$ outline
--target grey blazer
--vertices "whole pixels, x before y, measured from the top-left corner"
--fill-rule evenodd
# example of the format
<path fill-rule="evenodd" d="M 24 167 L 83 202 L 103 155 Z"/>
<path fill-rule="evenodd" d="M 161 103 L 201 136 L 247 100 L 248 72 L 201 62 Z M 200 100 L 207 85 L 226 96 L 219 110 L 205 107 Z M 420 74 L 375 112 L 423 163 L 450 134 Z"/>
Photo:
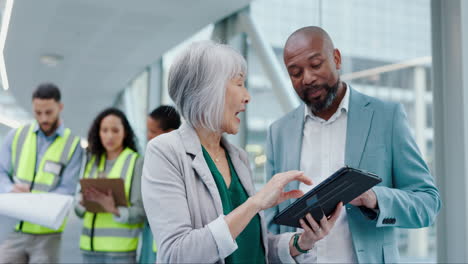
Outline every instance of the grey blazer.
<path fill-rule="evenodd" d="M 142 180 L 142 193 L 145 210 L 158 248 L 157 262 L 170 263 L 224 263 L 224 258 L 233 252 L 234 248 L 226 252 L 223 240 L 229 239 L 233 241 L 229 232 L 215 232 L 213 226 L 223 224 L 228 231 L 223 217 L 222 202 L 215 182 L 202 153 L 201 144 L 195 130 L 190 126 L 184 123 L 179 129 L 151 140 L 148 144 L 145 157 Z M 260 212 L 262 236 L 267 262 L 294 262 L 289 253 L 289 241 L 292 234 L 274 235 L 267 233 L 263 212 Z M 242 184 L 249 196 L 254 195 L 255 191 L 248 163 L 247 154 L 242 150 L 230 144 L 223 138 L 222 143 L 230 155 L 234 167 Z"/>

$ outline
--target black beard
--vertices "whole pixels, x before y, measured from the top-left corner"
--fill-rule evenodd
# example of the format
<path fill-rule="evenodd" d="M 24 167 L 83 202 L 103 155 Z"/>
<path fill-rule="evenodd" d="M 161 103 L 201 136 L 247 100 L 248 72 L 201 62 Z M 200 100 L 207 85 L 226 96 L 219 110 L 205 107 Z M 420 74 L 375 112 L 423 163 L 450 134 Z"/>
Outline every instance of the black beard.
<path fill-rule="evenodd" d="M 40 128 L 46 136 L 50 136 L 52 133 L 53 132 L 57 129 L 59 120 L 58 117 L 52 124 L 51 128 L 47 131 L 45 131 L 40 125 Z"/>
<path fill-rule="evenodd" d="M 306 105 L 311 109 L 312 113 L 318 113 L 329 108 L 333 103 L 336 98 L 338 89 L 340 83 L 340 79 L 338 79 L 336 83 L 334 85 L 330 86 L 327 84 L 321 85 L 319 86 L 309 87 L 304 90 L 303 96 L 303 100 Z M 323 101 L 319 101 L 315 103 L 310 102 L 307 98 L 306 96 L 306 92 L 310 89 L 322 89 L 322 88 L 327 92 L 326 97 Z"/>

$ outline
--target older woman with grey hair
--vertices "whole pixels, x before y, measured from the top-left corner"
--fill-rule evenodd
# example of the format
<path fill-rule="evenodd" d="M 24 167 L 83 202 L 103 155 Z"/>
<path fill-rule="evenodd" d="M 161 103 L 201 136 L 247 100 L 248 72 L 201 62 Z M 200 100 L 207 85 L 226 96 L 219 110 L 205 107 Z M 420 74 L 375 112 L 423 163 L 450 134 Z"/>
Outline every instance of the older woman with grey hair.
<path fill-rule="evenodd" d="M 315 242 L 327 234 L 328 230 L 313 231 L 305 222 L 301 222 L 304 232 L 297 236 L 292 233 L 274 235 L 267 233 L 262 210 L 272 207 L 287 199 L 300 197 L 304 194 L 299 190 L 284 192 L 284 188 L 289 182 L 297 180 L 310 185 L 312 181 L 298 170 L 276 174 L 259 192 L 255 193 L 247 156 L 244 151 L 232 145 L 223 137 L 223 133 L 234 134 L 238 132 L 240 121 L 238 114 L 245 111 L 250 96 L 245 87 L 246 62 L 240 54 L 228 46 L 208 41 L 193 44 L 177 58 L 170 69 L 169 78 L 169 94 L 186 122 L 177 130 L 153 139 L 147 146 L 143 171 L 142 191 L 145 210 L 158 247 L 157 262 L 170 263 L 237 263 L 294 262 L 293 258 L 312 248 Z M 335 222 L 338 211 L 330 218 L 323 221 Z M 308 214 L 308 224 L 316 224 Z"/>

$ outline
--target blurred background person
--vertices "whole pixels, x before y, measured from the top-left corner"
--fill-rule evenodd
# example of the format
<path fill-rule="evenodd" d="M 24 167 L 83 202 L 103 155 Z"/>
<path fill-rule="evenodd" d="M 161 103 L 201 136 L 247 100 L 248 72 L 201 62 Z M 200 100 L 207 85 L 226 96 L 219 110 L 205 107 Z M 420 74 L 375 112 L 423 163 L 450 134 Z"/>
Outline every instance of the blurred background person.
<path fill-rule="evenodd" d="M 64 122 L 59 118 L 64 106 L 61 100 L 61 94 L 59 88 L 50 82 L 39 85 L 32 95 L 32 103 L 35 122 L 12 130 L 5 139 L 1 148 L 0 165 L 0 193 L 14 192 L 18 193 L 22 192 L 41 193 L 45 192 L 70 195 L 75 194 L 76 186 L 78 181 L 83 149 L 79 145 L 79 137 L 72 134 L 71 130 L 65 127 Z M 15 230 L 0 246 L 0 263 L 57 263 L 60 249 L 61 234 L 65 226 L 65 222 L 57 231 L 25 221 L 20 221 Z"/>
<path fill-rule="evenodd" d="M 181 121 L 180 116 L 174 107 L 167 105 L 162 105 L 153 110 L 147 117 L 147 138 L 148 142 L 154 138 L 162 134 L 167 133 L 179 128 Z M 143 264 L 144 263 L 155 263 L 156 260 L 157 246 L 154 242 L 153 236 L 151 230 L 147 221 L 146 222 L 143 231 L 142 240 L 142 244 L 139 263 Z"/>
<path fill-rule="evenodd" d="M 83 227 L 80 242 L 84 263 L 136 263 L 136 252 L 138 245 L 140 232 L 145 218 L 141 197 L 141 180 L 142 160 L 137 153 L 134 133 L 124 113 L 115 108 L 108 108 L 99 114 L 93 122 L 88 135 L 88 158 L 83 178 L 120 178 L 124 180 L 125 191 L 128 207 L 117 206 L 110 190 L 103 192 L 91 188 L 82 191 L 82 201 L 86 200 L 95 202 L 101 205 L 106 212 L 102 213 L 90 213 L 81 205 L 77 205 L 75 211 L 79 217 L 83 217 Z"/>
<path fill-rule="evenodd" d="M 175 108 L 171 106 L 167 105 L 162 105 L 153 110 L 147 117 L 147 137 L 148 143 L 152 139 L 162 134 L 167 133 L 179 128 L 181 124 L 181 119 L 179 114 Z"/>
<path fill-rule="evenodd" d="M 177 57 L 170 70 L 169 77 L 169 94 L 186 122 L 178 130 L 155 138 L 147 146 L 143 171 L 142 190 L 144 204 L 158 249 L 157 260 L 162 263 L 240 263 L 295 262 L 293 258 L 311 248 L 313 244 L 327 234 L 340 213 L 341 205 L 328 220 L 325 216 L 321 222 L 323 229 L 316 233 L 301 220 L 304 231 L 298 234 L 292 233 L 274 236 L 267 233 L 262 211 L 287 199 L 300 197 L 304 194 L 298 190 L 282 191 L 288 183 L 297 180 L 309 185 L 313 183 L 300 171 L 290 171 L 277 174 L 257 194 L 255 192 L 246 152 L 232 145 L 222 137 L 223 133 L 236 134 L 239 129 L 240 121 L 238 114 L 245 111 L 250 96 L 245 87 L 246 64 L 244 58 L 231 47 L 208 41 L 193 44 Z M 311 224 L 312 217 L 308 214 L 307 221 Z"/>

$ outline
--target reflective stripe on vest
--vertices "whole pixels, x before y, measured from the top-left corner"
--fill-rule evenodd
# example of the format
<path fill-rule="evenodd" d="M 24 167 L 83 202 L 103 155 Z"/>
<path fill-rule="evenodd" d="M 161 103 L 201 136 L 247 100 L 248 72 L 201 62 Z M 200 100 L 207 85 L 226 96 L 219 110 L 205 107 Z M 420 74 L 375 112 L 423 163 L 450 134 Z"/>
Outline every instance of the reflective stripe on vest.
<path fill-rule="evenodd" d="M 108 252 L 123 252 L 136 251 L 138 244 L 139 236 L 143 223 L 133 224 L 124 224 L 114 221 L 114 216 L 110 213 L 94 213 L 86 212 L 84 217 L 82 233 L 80 239 L 80 247 L 82 250 Z M 106 178 L 121 178 L 124 182 L 125 193 L 128 205 L 130 205 L 130 192 L 135 164 L 138 154 L 127 147 L 119 156 Z M 85 171 L 84 178 L 97 178 L 99 172 L 104 172 L 106 158 L 103 154 L 98 161 L 94 155 L 87 164 Z"/>
<path fill-rule="evenodd" d="M 65 129 L 63 136 L 57 136 L 47 149 L 44 154 L 38 168 L 36 168 L 37 160 L 37 135 L 34 131 L 35 124 L 31 124 L 22 127 L 17 130 L 12 143 L 12 158 L 13 174 L 12 178 L 15 183 L 20 183 L 27 184 L 32 186 L 31 193 L 39 193 L 48 192 L 57 186 L 64 168 L 66 167 L 79 143 L 79 138 L 72 135 L 70 129 Z M 27 222 L 17 225 L 16 230 L 32 234 L 44 234 L 55 233 L 63 231 L 65 224 L 65 220 L 61 227 L 57 230 L 50 229 L 42 226 Z"/>
<path fill-rule="evenodd" d="M 83 227 L 82 232 L 83 235 L 89 236 L 93 235 L 95 237 L 116 237 L 131 238 L 138 237 L 140 230 L 138 229 L 134 229 L 114 228 L 105 228 L 95 229 L 93 234 L 92 235 L 92 230 L 89 228 Z"/>

